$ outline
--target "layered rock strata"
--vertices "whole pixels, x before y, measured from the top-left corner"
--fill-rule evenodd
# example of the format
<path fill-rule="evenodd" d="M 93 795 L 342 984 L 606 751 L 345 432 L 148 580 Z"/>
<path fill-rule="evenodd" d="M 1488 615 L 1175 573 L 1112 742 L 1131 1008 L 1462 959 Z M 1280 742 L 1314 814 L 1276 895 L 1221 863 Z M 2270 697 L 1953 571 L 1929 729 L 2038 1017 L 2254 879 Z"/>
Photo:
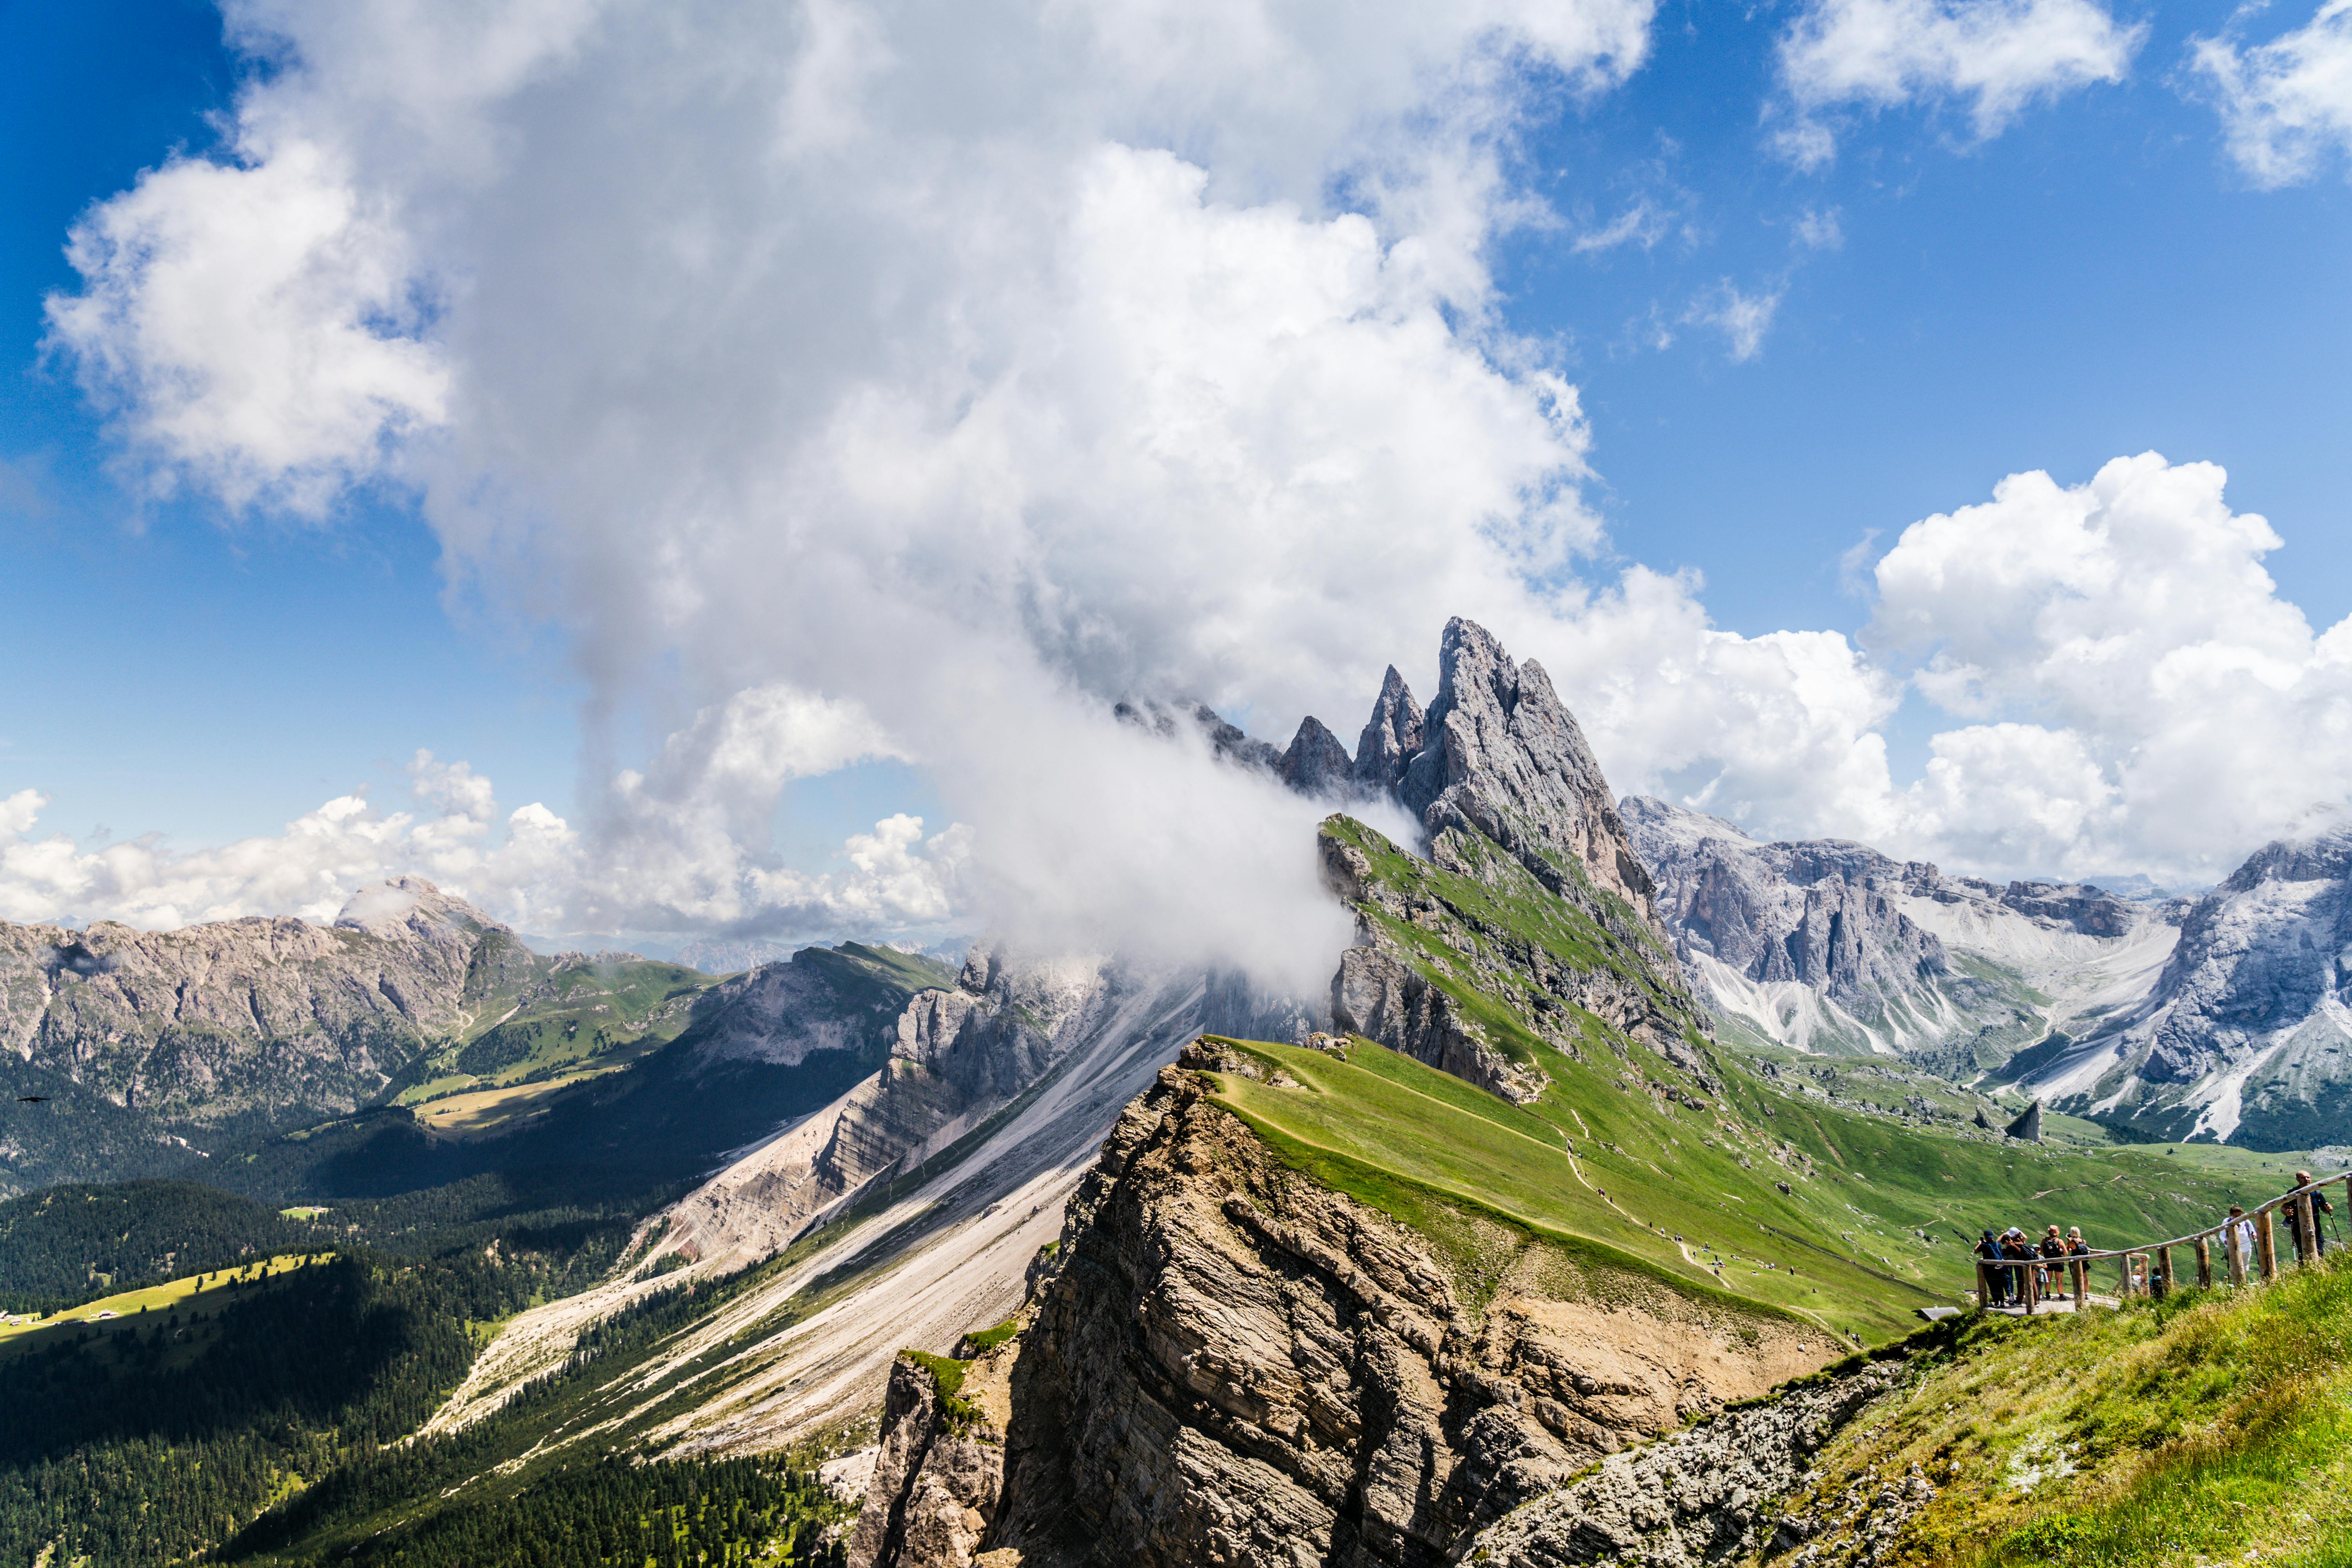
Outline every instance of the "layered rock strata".
<path fill-rule="evenodd" d="M 498 990 L 510 960 L 530 958 L 503 928 L 420 879 L 407 879 L 355 897 L 331 927 L 290 918 L 247 918 L 152 933 L 106 921 L 83 930 L 0 923 L 0 1047 L 21 1062 L 51 1069 L 118 1105 L 163 1112 L 197 1126 L 278 1105 L 349 1110 L 383 1088 L 434 1039 L 449 1036 L 468 1020 L 467 998 Z"/>
<path fill-rule="evenodd" d="M 1451 1561 L 1478 1532 L 1622 1447 L 1763 1391 L 1836 1352 L 1827 1334 L 1774 1318 L 1748 1319 L 1644 1279 L 1613 1279 L 1600 1290 L 1571 1259 L 1489 1220 L 1482 1243 L 1513 1257 L 1493 1297 L 1474 1307 L 1422 1237 L 1280 1164 L 1237 1120 L 1210 1101 L 1193 1071 L 1177 1068 L 1127 1110 L 1069 1205 L 1051 1273 L 1042 1274 L 1019 1338 L 972 1365 L 982 1384 L 1002 1375 L 1002 1415 L 980 1397 L 969 1431 L 1002 1442 L 1003 1486 L 992 1499 L 904 1462 L 878 1476 L 866 1508 L 878 1518 L 923 1511 L 920 1498 L 957 1495 L 986 1528 L 928 1556 L 889 1547 L 883 1530 L 860 1565 L 1001 1565 L 1436 1564 Z M 911 1398 L 887 1439 L 909 1455 L 924 1444 L 901 1429 L 924 1415 Z M 1247 1065 L 1205 1047 L 1186 1064 L 1237 1072 Z"/>

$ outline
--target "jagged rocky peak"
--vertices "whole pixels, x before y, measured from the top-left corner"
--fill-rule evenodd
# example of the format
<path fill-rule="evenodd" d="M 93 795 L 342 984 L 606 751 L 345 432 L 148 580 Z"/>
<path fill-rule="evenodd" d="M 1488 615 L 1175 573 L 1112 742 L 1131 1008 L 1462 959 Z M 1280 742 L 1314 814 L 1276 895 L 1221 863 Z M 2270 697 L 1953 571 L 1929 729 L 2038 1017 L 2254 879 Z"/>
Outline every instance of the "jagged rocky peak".
<path fill-rule="evenodd" d="M 1402 783 L 1407 767 L 1425 744 L 1425 716 L 1399 671 L 1390 665 L 1371 714 L 1360 734 L 1351 770 L 1352 782 L 1367 795 L 1391 792 Z"/>
<path fill-rule="evenodd" d="M 1439 693 L 1422 721 L 1425 742 L 1393 788 L 1434 840 L 1448 827 L 1478 835 L 1503 847 L 1540 879 L 1557 887 L 1574 867 L 1654 923 L 1652 880 L 1630 840 L 1601 769 L 1578 724 L 1537 662 L 1515 663 L 1492 635 L 1475 623 L 1457 616 L 1447 624 L 1441 641 Z"/>
<path fill-rule="evenodd" d="M 1191 700 L 1171 707 L 1153 700 L 1121 700 L 1113 706 L 1114 718 L 1171 739 L 1180 732 L 1179 724 L 1190 724 L 1209 744 L 1217 759 L 1269 773 L 1277 772 L 1284 755 L 1268 742 L 1252 738 L 1205 703 Z"/>
<path fill-rule="evenodd" d="M 2273 841 L 2252 853 L 2230 877 L 2189 910 L 2169 961 L 2139 1007 L 2084 1037 L 2077 1051 L 2038 1070 L 2025 1087 L 2047 1094 L 2056 1109 L 2124 1121 L 2154 1136 L 2212 1138 L 2274 1150 L 2342 1141 L 2352 1118 L 2344 1091 L 2352 1079 L 2352 820 L 2333 817 L 2311 831 Z"/>
<path fill-rule="evenodd" d="M 1276 766 L 1277 774 L 1293 789 L 1308 795 L 1338 795 L 1349 791 L 1352 782 L 1353 762 L 1336 734 L 1312 715 L 1303 719 L 1289 747 L 1282 753 Z"/>

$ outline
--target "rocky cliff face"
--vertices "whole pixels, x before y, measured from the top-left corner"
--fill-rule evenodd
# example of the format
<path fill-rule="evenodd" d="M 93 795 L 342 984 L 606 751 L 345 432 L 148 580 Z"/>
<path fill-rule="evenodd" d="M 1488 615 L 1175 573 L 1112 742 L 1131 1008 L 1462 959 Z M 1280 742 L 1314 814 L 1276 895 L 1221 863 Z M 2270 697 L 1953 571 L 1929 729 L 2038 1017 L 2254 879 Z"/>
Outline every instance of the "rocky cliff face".
<path fill-rule="evenodd" d="M 894 1037 L 908 983 L 927 987 L 940 972 L 928 962 L 892 951 L 846 943 L 836 949 L 809 947 L 731 977 L 698 998 L 694 1026 L 680 1038 L 700 1059 L 796 1066 L 819 1051 L 860 1051 L 885 1046 Z"/>
<path fill-rule="evenodd" d="M 1000 946 L 975 946 L 952 987 L 927 989 L 907 1001 L 888 1027 L 888 1049 L 879 1069 L 824 1110 L 717 1174 L 677 1205 L 662 1247 L 693 1258 L 753 1261 L 772 1252 L 876 1187 L 915 1170 L 991 1122 L 1034 1087 L 1089 1055 L 1129 1047 L 1145 1019 L 1157 1024 L 1155 999 L 1191 994 L 1186 1023 L 1268 1026 L 1286 1036 L 1302 1032 L 1318 1020 L 1307 1008 L 1257 994 L 1237 976 L 1151 975 L 1104 958 L 1016 959 Z M 1160 1062 L 1172 1056 L 1183 1036 L 1171 1032 L 1160 1042 Z"/>
<path fill-rule="evenodd" d="M 1035 1081 L 1057 1054 L 1053 1031 L 1080 1014 L 1098 978 L 1084 965 L 1013 964 L 1000 952 L 975 948 L 952 988 L 918 992 L 887 1026 L 888 1049 L 879 1069 L 816 1117 L 714 1177 L 677 1206 L 664 1248 L 698 1258 L 719 1254 L 750 1261 L 774 1250 L 895 1170 L 911 1168 Z"/>
<path fill-rule="evenodd" d="M 1520 865 L 1455 828 L 1442 828 L 1427 863 L 1406 855 L 1360 824 L 1335 816 L 1322 829 L 1319 841 L 1325 885 L 1358 912 L 1360 945 L 1344 952 L 1331 991 L 1334 1023 L 1517 1101 L 1532 1099 L 1548 1080 L 1541 1066 L 1491 1019 L 1478 1020 L 1479 998 L 1503 999 L 1527 1031 L 1564 1056 L 1578 1058 L 1589 1047 L 1585 1016 L 1661 1051 L 1706 1083 L 1710 1076 L 1687 1043 L 1701 1016 L 1651 931 L 1623 906 L 1588 896 L 1580 903 L 1552 893 Z"/>
<path fill-rule="evenodd" d="M 1060 1244 L 1018 1338 L 971 1364 L 960 1432 L 948 1433 L 915 1372 L 897 1392 L 866 1517 L 884 1523 L 860 1532 L 856 1564 L 1436 1564 L 1456 1560 L 1483 1531 L 1607 1455 L 1768 1388 L 1835 1353 L 1828 1335 L 1780 1319 L 1750 1319 L 1653 1283 L 1599 1278 L 1564 1253 L 1509 1237 L 1489 1219 L 1486 1243 L 1513 1259 L 1499 1279 L 1471 1284 L 1421 1236 L 1280 1164 L 1234 1116 L 1207 1102 L 1190 1068 L 1247 1069 L 1206 1046 L 1127 1110 L 1067 1210 Z"/>
<path fill-rule="evenodd" d="M 2014 1055 L 2093 1027 L 2096 1019 L 2144 994 L 2171 948 L 2178 910 L 2158 902 L 2123 900 L 2094 887 L 2041 882 L 1994 883 L 1948 876 L 1928 863 L 1896 861 L 1863 845 L 1843 840 L 1757 843 L 1731 823 L 1641 796 L 1621 805 L 1634 844 L 1657 879 L 1659 914 L 1685 964 L 1720 1016 L 1769 1039 L 1809 1050 L 1897 1054 L 1964 1082 L 2001 1068 Z"/>
<path fill-rule="evenodd" d="M 2186 913 L 2177 947 L 2147 995 L 2032 1074 L 2027 1084 L 2058 1109 L 2119 1121 L 2158 1136 L 2205 1138 L 2281 1150 L 2352 1140 L 2352 823 L 2267 845 Z"/>
<path fill-rule="evenodd" d="M 1440 645 L 1440 692 L 1424 718 L 1426 743 L 1393 786 L 1433 838 L 1448 827 L 1475 833 L 1500 847 L 1558 892 L 1568 879 L 1582 876 L 1654 921 L 1650 878 L 1628 837 L 1601 770 L 1575 720 L 1559 701 L 1540 665 L 1515 663 L 1483 627 L 1458 617 L 1447 624 Z"/>
<path fill-rule="evenodd" d="M 1357 790 L 1388 794 L 1414 813 L 1427 836 L 1423 860 L 1343 816 L 1325 824 L 1320 847 L 1325 884 L 1359 915 L 1358 945 L 1344 953 L 1331 988 L 1335 1023 L 1511 1099 L 1527 1100 L 1543 1089 L 1542 1067 L 1475 1014 L 1473 993 L 1506 999 L 1544 1044 L 1572 1058 L 1582 1049 L 1582 1014 L 1701 1067 L 1685 1047 L 1698 1016 L 1657 923 L 1651 886 L 1591 752 L 1538 664 L 1517 665 L 1483 628 L 1457 617 L 1444 632 L 1439 699 L 1423 714 L 1392 666 L 1362 735 L 1349 777 Z"/>

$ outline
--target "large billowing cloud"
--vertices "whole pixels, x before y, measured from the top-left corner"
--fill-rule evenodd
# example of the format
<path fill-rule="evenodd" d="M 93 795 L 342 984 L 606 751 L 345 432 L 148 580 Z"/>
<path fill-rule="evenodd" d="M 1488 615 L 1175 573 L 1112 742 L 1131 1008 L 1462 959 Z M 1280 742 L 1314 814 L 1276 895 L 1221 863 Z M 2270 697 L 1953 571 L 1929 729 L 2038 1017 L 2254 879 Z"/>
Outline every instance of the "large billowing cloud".
<path fill-rule="evenodd" d="M 2196 68 L 2218 94 L 2230 152 L 2257 184 L 2274 187 L 2306 181 L 2332 158 L 2352 153 L 2352 0 L 2324 0 L 2309 22 L 2259 46 L 2246 47 L 2230 37 L 2199 40 L 2191 56 Z"/>
<path fill-rule="evenodd" d="M 410 486 L 472 592 L 563 631 L 593 692 L 590 804 L 569 825 L 531 805 L 496 824 L 486 783 L 451 771 L 419 773 L 414 821 L 357 810 L 268 842 L 317 888 L 407 858 L 540 929 L 879 930 L 953 916 L 1049 942 L 1236 963 L 1309 990 L 1348 931 L 1314 878 L 1311 802 L 1110 718 L 1118 697 L 1202 697 L 1278 741 L 1308 710 L 1351 735 L 1391 659 L 1428 696 L 1438 627 L 1466 613 L 1549 668 L 1622 787 L 1663 790 L 1772 833 L 1843 833 L 1982 869 L 2196 868 L 2334 784 L 2249 764 L 2245 796 L 2197 819 L 2147 741 L 2197 698 L 2243 682 L 2226 652 L 2182 663 L 2183 620 L 2119 642 L 2107 696 L 2017 663 L 2069 596 L 2128 595 L 2157 520 L 2241 571 L 2233 616 L 2300 621 L 2259 575 L 2267 529 L 2221 506 L 2218 473 L 2140 458 L 2078 490 L 2026 476 L 1991 502 L 1916 525 L 1880 566 L 1881 617 L 1864 645 L 1822 630 L 1740 638 L 1708 623 L 1697 581 L 1614 564 L 1580 492 L 1591 471 L 1577 391 L 1501 321 L 1485 263 L 1488 243 L 1534 211 L 1504 154 L 1533 97 L 1605 90 L 1641 62 L 1651 13 L 1643 0 L 1382 8 L 1266 0 L 1203 5 L 683 5 L 574 0 L 468 5 L 233 5 L 236 37 L 279 65 L 246 93 L 223 159 L 169 163 L 89 216 L 75 244 L 86 289 L 52 304 L 53 331 L 139 447 L 238 505 L 317 510 L 352 483 Z M 884 821 L 825 879 L 778 868 L 763 840 L 782 782 L 873 756 L 924 767 L 957 825 Z M 1923 589 L 1930 559 L 2063 521 L 2126 561 L 2104 589 L 2025 564 L 2001 592 Z M 124 874 L 191 892 L 84 899 L 79 912 L 319 905 L 321 896 L 178 862 Z M 1883 731 L 1906 698 L 1955 714 L 1921 780 L 1893 781 Z M 68 884 L 85 853 L 12 826 L 3 898 Z M 2001 15 L 2080 35 L 2085 80 L 2128 56 L 2128 36 L 2043 0 Z M 187 320 L 188 289 L 250 253 L 233 334 Z M 1995 122 L 2035 87 L 1977 64 L 1934 78 Z M 2245 638 L 2324 685 L 2324 642 Z M 622 754 L 641 719 L 671 737 L 651 758 Z M 1980 6 L 1933 8 L 1979 44 Z"/>
<path fill-rule="evenodd" d="M 2121 25 L 2099 0 L 1810 0 L 1780 42 L 1779 68 L 1790 110 L 1778 136 L 1784 151 L 1804 164 L 1822 162 L 1834 152 L 1833 116 L 1844 110 L 1879 110 L 1917 102 L 1962 101 L 1978 139 L 1994 136 L 2028 104 L 2088 85 L 2122 80 L 2147 29 Z"/>
<path fill-rule="evenodd" d="M 2264 518 L 2229 510 L 2222 469 L 2210 463 L 2171 464 L 2154 453 L 2110 461 L 2088 483 L 2064 488 L 2041 472 L 2010 477 L 1988 502 L 1915 523 L 1876 567 L 1880 601 L 1872 637 L 1888 650 L 1925 656 L 1915 685 L 1942 710 L 1984 721 L 1938 737 L 1927 786 L 1914 792 L 1917 835 L 1988 859 L 2000 850 L 2046 865 L 2136 865 L 2209 879 L 2316 801 L 2342 799 L 2352 771 L 2352 622 L 2318 635 L 2261 564 L 2282 542 Z"/>
<path fill-rule="evenodd" d="M 966 879 L 990 916 L 1048 934 L 1248 961 L 1306 984 L 1346 931 L 1315 887 L 1309 805 L 1113 724 L 1108 700 L 1130 693 L 1255 702 L 1261 724 L 1369 695 L 1387 658 L 1427 654 L 1446 613 L 1521 614 L 1596 529 L 1578 500 L 1587 439 L 1574 391 L 1495 325 L 1484 247 L 1526 211 L 1500 171 L 1526 96 L 1605 90 L 1643 58 L 1649 0 L 1503 0 L 1440 8 L 1239 0 L 1228 5 L 383 3 L 230 5 L 232 37 L 278 66 L 241 98 L 226 156 L 169 163 L 89 216 L 74 241 L 87 289 L 52 304 L 53 331 L 137 446 L 235 502 L 315 509 L 332 485 L 383 480 L 415 488 L 457 574 L 490 600 L 568 630 L 604 711 L 650 710 L 681 739 L 640 772 L 615 755 L 583 835 L 643 915 L 705 921 L 738 896 L 789 919 L 793 892 L 737 876 L 721 847 L 756 836 L 773 760 L 723 744 L 709 723 L 779 683 L 864 715 L 866 751 L 924 763 L 971 836 Z M 235 321 L 215 331 L 186 303 L 226 271 L 242 279 Z"/>

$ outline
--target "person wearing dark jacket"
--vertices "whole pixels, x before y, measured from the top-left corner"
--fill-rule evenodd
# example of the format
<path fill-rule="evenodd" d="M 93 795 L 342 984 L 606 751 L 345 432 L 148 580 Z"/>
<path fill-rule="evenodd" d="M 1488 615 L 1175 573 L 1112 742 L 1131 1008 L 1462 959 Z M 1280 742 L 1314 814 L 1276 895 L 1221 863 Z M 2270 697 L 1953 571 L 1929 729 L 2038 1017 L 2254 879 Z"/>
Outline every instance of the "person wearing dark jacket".
<path fill-rule="evenodd" d="M 2307 1241 L 2303 1233 L 2302 1205 L 2291 1203 L 2284 1206 L 2298 1258 L 2314 1258 L 2323 1254 L 2325 1247 L 2325 1239 L 2317 1221 L 2318 1215 L 2333 1214 L 2332 1205 L 2319 1190 L 2313 1187 L 2309 1171 L 2296 1171 L 2295 1184 L 2290 1194 L 2306 1194 L 2314 1212 L 2315 1233 Z"/>
<path fill-rule="evenodd" d="M 2012 1304 L 2028 1305 L 2026 1268 L 2022 1265 L 2031 1264 L 2037 1256 L 2029 1239 L 2021 1229 L 2011 1226 L 2001 1237 L 2002 1257 L 2015 1260 L 2021 1266 L 2008 1269 L 2010 1292 Z"/>
<path fill-rule="evenodd" d="M 2010 1306 L 2010 1269 L 1994 1268 L 1982 1271 L 1989 1298 L 1980 1304 L 1989 1307 Z M 1990 1229 L 1984 1229 L 1974 1250 L 1978 1258 L 1988 1261 L 1998 1261 L 2003 1257 L 2002 1247 Z"/>

